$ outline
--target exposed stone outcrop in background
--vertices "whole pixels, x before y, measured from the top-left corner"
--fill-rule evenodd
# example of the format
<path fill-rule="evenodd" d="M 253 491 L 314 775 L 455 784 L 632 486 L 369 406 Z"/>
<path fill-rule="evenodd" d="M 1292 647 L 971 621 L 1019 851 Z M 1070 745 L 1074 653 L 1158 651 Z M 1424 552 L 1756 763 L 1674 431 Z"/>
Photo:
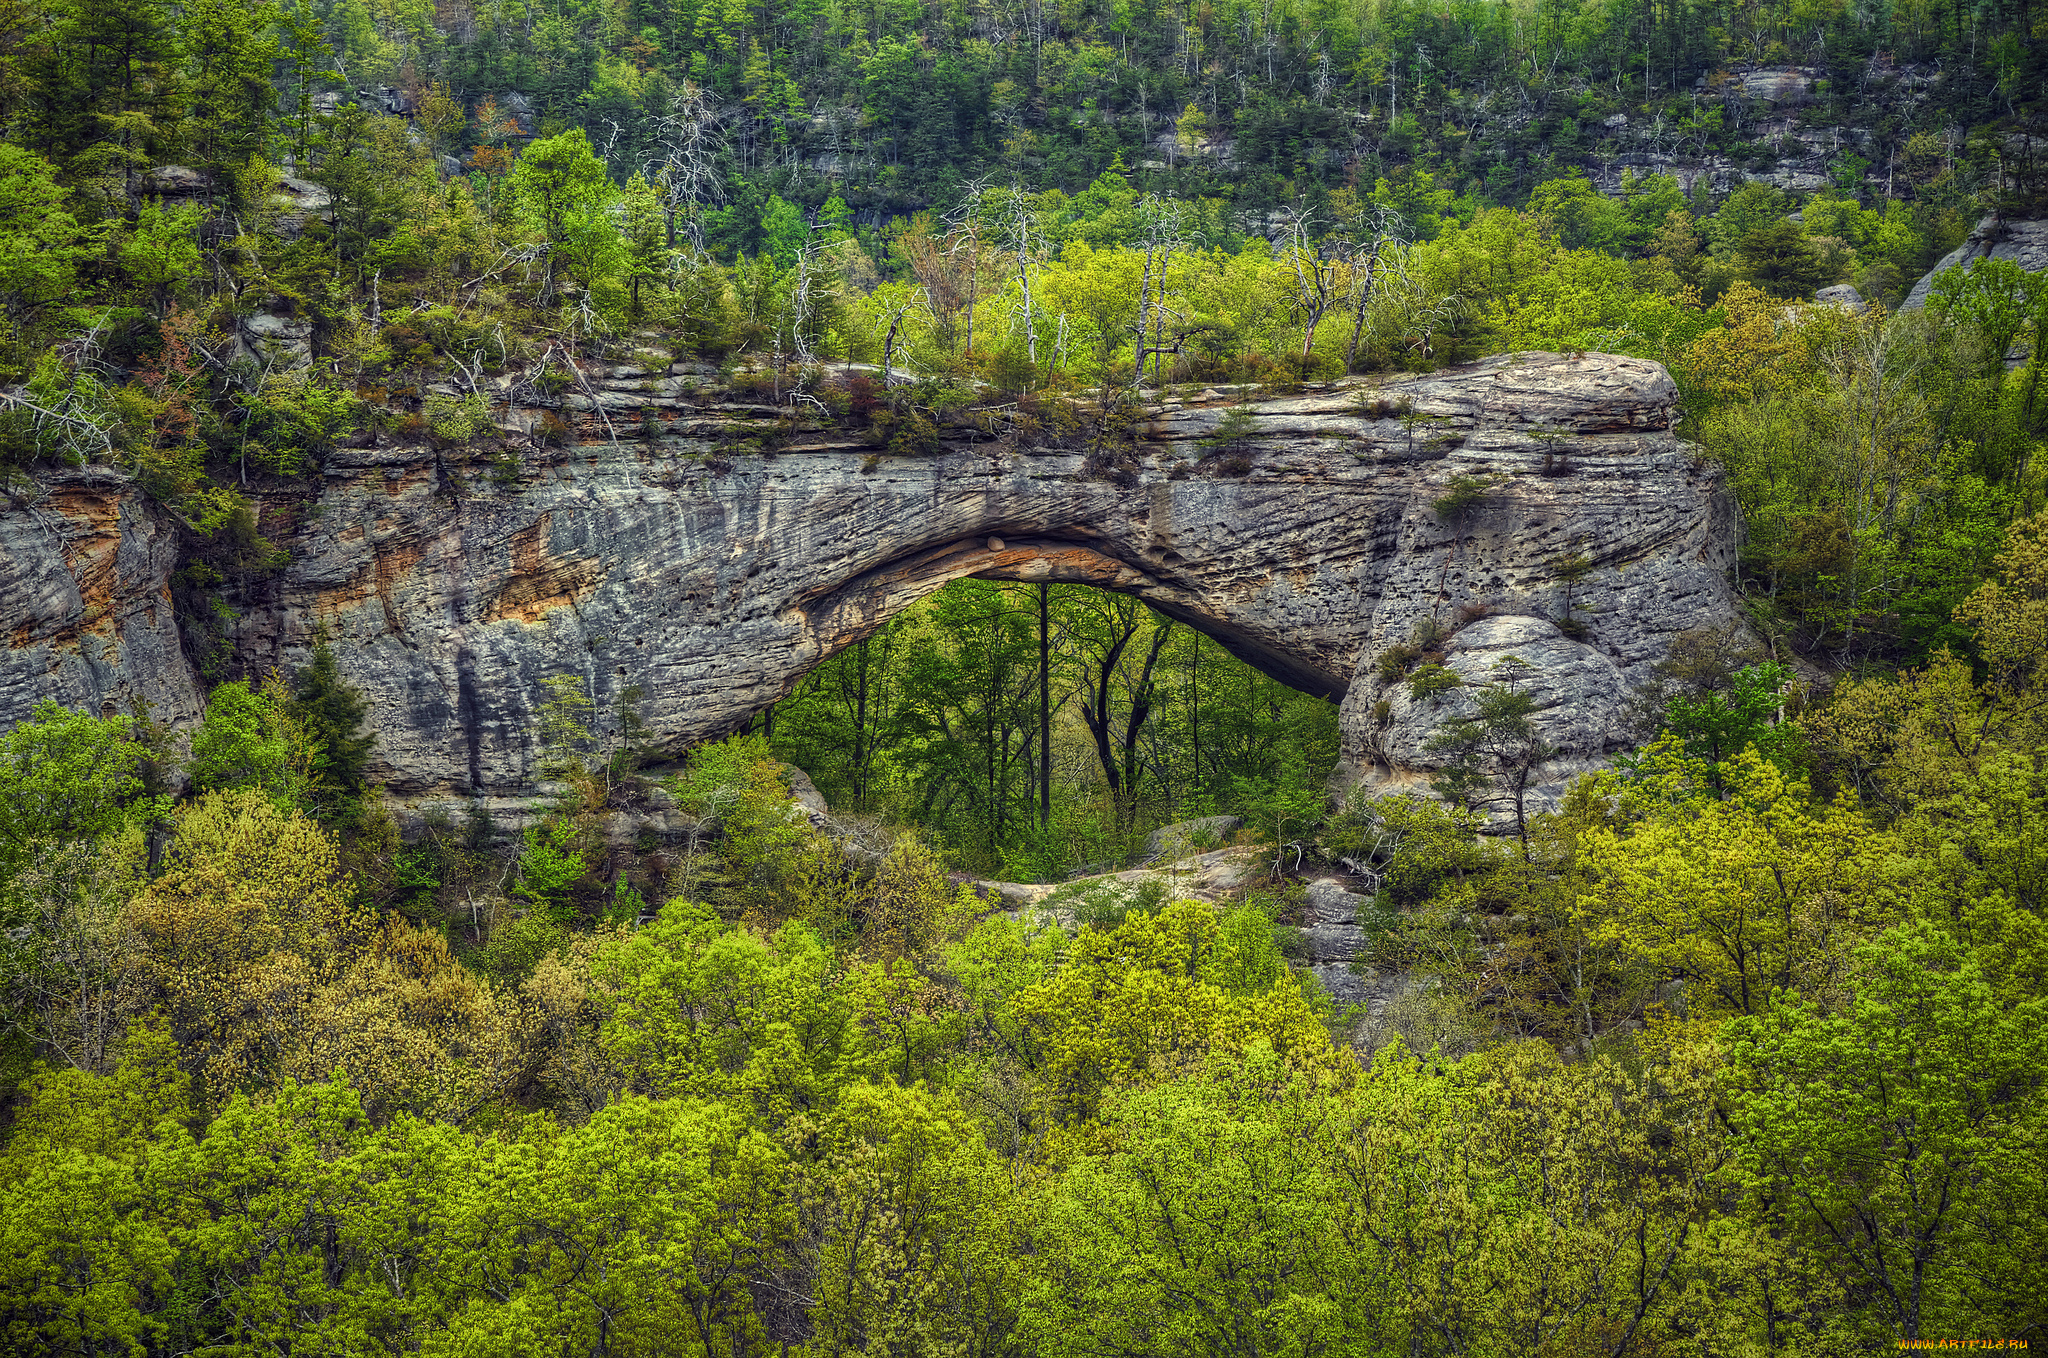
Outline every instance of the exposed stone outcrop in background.
<path fill-rule="evenodd" d="M 1224 418 L 1222 400 L 1168 402 L 1145 409 L 1128 452 L 1114 458 L 951 426 L 934 456 L 880 457 L 858 429 L 791 430 L 777 408 L 731 401 L 703 371 L 590 366 L 555 411 L 498 397 L 494 415 L 517 443 L 560 444 L 564 416 L 582 441 L 521 450 L 386 445 L 335 450 L 310 504 L 279 491 L 263 521 L 292 555 L 284 573 L 233 601 L 232 661 L 246 673 L 303 663 L 317 634 L 332 641 L 344 675 L 367 694 L 378 739 L 371 772 L 404 799 L 520 796 L 532 788 L 542 679 L 579 674 L 603 712 L 634 690 L 646 725 L 671 752 L 736 728 L 819 661 L 946 582 L 963 576 L 1088 582 L 1137 595 L 1293 685 L 1341 699 L 1348 773 L 1385 786 L 1419 785 L 1430 763 L 1422 744 L 1461 696 L 1418 708 L 1373 675 L 1378 654 L 1433 616 L 1452 634 L 1444 658 L 1460 673 L 1512 648 L 1535 667 L 1544 738 L 1562 749 L 1534 804 L 1624 742 L 1614 699 L 1662 659 L 1675 632 L 1732 618 L 1733 508 L 1718 479 L 1672 437 L 1674 386 L 1658 365 L 1630 358 L 1523 353 L 1415 378 L 1256 402 L 1251 432 L 1226 450 L 1202 447 Z M 168 630 L 169 529 L 134 493 L 108 489 L 95 523 L 120 525 L 115 578 L 98 592 L 127 628 L 111 650 L 89 630 L 88 554 L 42 524 L 50 509 L 11 509 L 0 604 L 11 647 L 0 655 L 0 725 L 18 720 L 40 692 L 86 707 L 142 695 L 177 720 L 195 712 L 197 683 Z M 1575 550 L 1596 563 L 1574 600 L 1587 629 L 1576 641 L 1556 631 L 1565 591 L 1546 561 Z M 1450 523 L 1430 508 L 1454 476 L 1485 480 L 1484 498 Z"/>
<path fill-rule="evenodd" d="M 1915 284 L 1900 307 L 1902 311 L 1916 310 L 1924 306 L 1935 279 L 1943 272 L 1953 267 L 1965 267 L 1976 260 L 1985 258 L 2012 260 L 2030 272 L 2048 272 L 2048 220 L 2004 220 L 1988 217 L 1979 222 L 1962 244 L 1945 256 Z"/>

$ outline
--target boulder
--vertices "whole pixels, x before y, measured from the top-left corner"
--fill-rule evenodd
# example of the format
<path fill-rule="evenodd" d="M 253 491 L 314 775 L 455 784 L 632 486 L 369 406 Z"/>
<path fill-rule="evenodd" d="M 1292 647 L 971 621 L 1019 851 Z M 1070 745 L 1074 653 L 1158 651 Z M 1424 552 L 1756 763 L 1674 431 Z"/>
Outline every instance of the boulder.
<path fill-rule="evenodd" d="M 280 181 L 269 202 L 271 228 L 284 239 L 297 239 L 303 232 L 308 221 L 315 220 L 331 208 L 331 196 L 326 189 L 310 181 L 286 175 Z"/>
<path fill-rule="evenodd" d="M 278 366 L 289 367 L 308 361 L 311 353 L 312 322 L 302 318 L 283 316 L 268 312 L 258 312 L 241 320 L 242 337 L 259 362 L 267 361 Z"/>
<path fill-rule="evenodd" d="M 210 178 L 204 171 L 180 165 L 171 164 L 152 167 L 141 177 L 145 194 L 167 198 L 200 197 L 210 194 L 213 186 Z"/>
<path fill-rule="evenodd" d="M 1148 835 L 1139 863 L 1152 863 L 1163 858 L 1171 859 L 1184 857 L 1195 851 L 1217 848 L 1244 824 L 1241 816 L 1217 815 L 1187 821 L 1161 827 Z"/>
<path fill-rule="evenodd" d="M 1817 291 L 1814 299 L 1817 304 L 1838 306 L 1859 315 L 1868 310 L 1868 305 L 1857 289 L 1849 284 L 1838 284 L 1822 288 Z"/>
<path fill-rule="evenodd" d="M 1306 884 L 1306 894 L 1311 921 L 1318 925 L 1353 925 L 1360 910 L 1370 907 L 1371 898 L 1347 890 L 1338 882 L 1328 879 L 1315 879 Z"/>
<path fill-rule="evenodd" d="M 833 824 L 829 806 L 814 782 L 803 770 L 792 765 L 784 765 L 784 777 L 789 785 L 791 801 L 796 805 L 814 830 L 829 830 Z"/>
<path fill-rule="evenodd" d="M 1747 72 L 1739 77 L 1742 93 L 1749 98 L 1777 105 L 1794 105 L 1806 102 L 1813 90 L 1813 78 L 1810 72 L 1795 68 L 1765 68 Z"/>
<path fill-rule="evenodd" d="M 1461 628 L 1444 643 L 1442 667 L 1459 681 L 1456 687 L 1418 697 L 1408 680 L 1378 681 L 1389 712 L 1377 733 L 1383 761 L 1359 781 L 1373 792 L 1411 791 L 1419 785 L 1412 771 L 1430 769 L 1437 759 L 1427 747 L 1449 722 L 1478 714 L 1480 694 L 1495 684 L 1509 683 L 1534 698 L 1533 724 L 1542 742 L 1560 752 L 1543 765 L 1525 802 L 1526 813 L 1556 809 L 1572 780 L 1599 766 L 1608 754 L 1632 743 L 1626 711 L 1632 685 L 1623 663 L 1586 642 L 1566 637 L 1552 620 L 1523 613 L 1482 617 Z M 1492 807 L 1495 823 L 1505 829 L 1514 809 L 1503 800 Z"/>
<path fill-rule="evenodd" d="M 1309 961 L 1318 964 L 1340 963 L 1348 965 L 1363 953 L 1366 940 L 1365 932 L 1361 927 L 1350 924 L 1318 924 L 1304 927 L 1300 931 L 1307 945 Z"/>

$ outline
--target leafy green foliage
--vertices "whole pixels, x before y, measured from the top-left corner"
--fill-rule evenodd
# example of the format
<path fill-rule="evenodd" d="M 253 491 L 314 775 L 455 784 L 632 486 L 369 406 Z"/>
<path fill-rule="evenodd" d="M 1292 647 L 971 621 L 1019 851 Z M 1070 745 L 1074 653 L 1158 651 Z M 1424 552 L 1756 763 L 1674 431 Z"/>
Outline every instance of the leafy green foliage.
<path fill-rule="evenodd" d="M 921 823 L 965 864 L 1055 881 L 1080 867 L 1126 860 L 1152 826 L 1224 810 L 1243 812 L 1282 786 L 1300 808 L 1283 813 L 1290 837 L 1318 814 L 1321 780 L 1336 756 L 1335 708 L 1263 677 L 1210 641 L 1137 605 L 1084 587 L 1048 586 L 1046 598 L 1046 673 L 1040 687 L 1037 590 L 970 580 L 956 583 L 819 668 L 774 710 L 773 747 L 782 757 L 801 764 L 835 807 L 886 812 Z M 1049 796 L 1041 800 L 1040 698 L 1053 752 Z"/>
<path fill-rule="evenodd" d="M 57 0 L 16 21 L 0 72 L 0 459 L 15 490 L 38 462 L 118 464 L 185 527 L 179 606 L 198 662 L 226 678 L 226 595 L 284 564 L 252 507 L 358 434 L 399 423 L 446 456 L 498 435 L 481 384 L 524 381 L 559 399 L 589 359 L 732 359 L 771 401 L 819 400 L 817 359 L 887 366 L 847 408 L 892 455 L 933 455 L 1014 397 L 1017 436 L 1088 447 L 1116 480 L 1139 385 L 1295 383 L 1526 348 L 1631 352 L 1671 365 L 1700 458 L 1724 468 L 1745 520 L 1743 579 L 1778 650 L 1857 670 L 1816 710 L 1785 702 L 1779 666 L 1695 637 L 1648 712 L 1667 740 L 1542 816 L 1518 805 L 1542 750 L 1525 673 L 1449 688 L 1424 636 L 1381 652 L 1382 677 L 1447 707 L 1453 802 L 1517 800 L 1518 842 L 1486 842 L 1461 806 L 1401 797 L 1325 803 L 1336 717 L 1157 615 L 1062 588 L 1036 593 L 972 580 L 822 665 L 755 737 L 698 750 L 669 792 L 694 829 L 672 853 L 605 839 L 637 738 L 606 733 L 579 679 L 550 685 L 538 724 L 562 797 L 508 856 L 443 819 L 402 850 L 376 832 L 363 705 L 324 648 L 292 682 L 220 684 L 191 748 L 195 797 L 162 838 L 169 750 L 145 726 L 43 708 L 0 740 L 0 866 L 10 1119 L 0 1157 L 0 1336 L 21 1352 L 1609 1353 L 1848 1353 L 1922 1336 L 2040 1332 L 2044 882 L 2042 326 L 2036 281 L 1994 261 L 1944 278 L 1920 320 L 1801 304 L 1828 281 L 1889 304 L 1981 214 L 2041 193 L 2021 146 L 2045 85 L 2023 7 L 1947 22 L 1901 5 L 1849 12 L 1431 7 L 1025 10 L 519 7 L 108 5 Z M 1151 888 L 1074 890 L 1077 936 L 962 895 L 947 865 L 1055 876 L 1128 856 L 1151 824 L 1224 810 L 1246 814 L 1283 869 L 1319 854 L 1378 891 L 1359 912 L 1386 1001 L 1346 1032 L 1279 946 L 1297 896 L 1206 906 Z M 1819 68 L 1810 114 L 1871 137 L 1812 195 L 1602 171 L 1645 140 L 1769 172 L 1747 80 L 1759 65 Z M 924 825 L 930 838 L 808 823 L 776 758 L 801 757 L 836 806 Z M 1456 434 L 1382 394 L 1356 405 L 1424 461 Z M 304 323 L 309 353 L 243 346 L 250 304 Z M 1462 540 L 1487 487 L 1450 480 L 1436 512 Z M 1590 569 L 1576 549 L 1551 563 L 1569 628 Z M 1228 413 L 1209 449 L 1240 471 L 1249 424 Z M 281 208 L 284 155 L 328 207 Z M 1304 214 L 1279 249 L 1248 231 L 1281 204 Z M 1892 65 L 1943 72 L 1889 105 Z"/>
<path fill-rule="evenodd" d="M 1438 517 L 1447 523 L 1459 522 L 1483 501 L 1489 488 L 1488 483 L 1480 478 L 1458 475 L 1445 482 L 1445 493 L 1431 501 L 1431 507 Z"/>
<path fill-rule="evenodd" d="M 2040 1092 L 2048 1086 L 2048 1067 L 2032 1034 L 2042 1019 L 2043 998 L 2002 1004 L 1976 961 L 1938 930 L 1925 924 L 1889 931 L 1867 947 L 1855 1003 L 1832 1015 L 1789 999 L 1731 1028 L 1733 1072 L 1745 1134 L 1738 1143 L 1741 1172 L 1772 1226 L 1819 1245 L 1845 1294 L 1869 1299 L 1873 1327 L 1910 1339 L 1948 1333 L 1960 1324 L 1985 1323 L 1987 1302 L 2000 1323 L 2015 1324 L 2023 1310 L 2003 1289 L 2040 1266 L 2020 1264 L 2039 1229 L 2019 1225 L 2012 1212 L 2039 1187 L 2032 1168 L 2048 1145 Z"/>
<path fill-rule="evenodd" d="M 317 752 L 306 726 L 289 710 L 290 704 L 281 684 L 272 683 L 253 691 L 245 681 L 234 681 L 218 686 L 209 696 L 206 714 L 193 737 L 189 769 L 195 789 L 201 792 L 261 788 L 282 806 L 300 805 L 309 796 Z"/>
<path fill-rule="evenodd" d="M 375 744 L 375 734 L 362 731 L 368 709 L 363 695 L 341 677 L 331 647 L 317 645 L 309 662 L 296 676 L 290 707 L 309 740 L 318 748 L 313 777 L 315 799 L 327 803 L 363 791 L 369 756 Z"/>
<path fill-rule="evenodd" d="M 566 908 L 568 894 L 589 870 L 588 862 L 576 846 L 576 826 L 572 820 L 557 816 L 540 826 L 530 826 L 522 832 L 522 847 L 518 864 L 518 880 L 513 890 L 548 915 L 556 915 Z"/>
<path fill-rule="evenodd" d="M 13 880 L 40 847 L 66 841 L 90 844 L 162 812 L 161 801 L 142 798 L 143 784 L 138 770 L 148 752 L 132 738 L 132 722 L 127 717 L 91 718 L 46 699 L 37 705 L 31 718 L 0 736 L 0 881 Z"/>
<path fill-rule="evenodd" d="M 1793 677 L 1790 668 L 1772 661 L 1746 666 L 1734 675 L 1727 692 L 1709 692 L 1695 699 L 1682 693 L 1671 698 L 1665 709 L 1663 729 L 1679 741 L 1686 757 L 1705 763 L 1710 785 L 1718 792 L 1724 788 L 1724 765 L 1738 753 L 1750 749 L 1781 763 L 1797 756 L 1799 732 L 1784 720 L 1785 707 L 1793 697 Z"/>

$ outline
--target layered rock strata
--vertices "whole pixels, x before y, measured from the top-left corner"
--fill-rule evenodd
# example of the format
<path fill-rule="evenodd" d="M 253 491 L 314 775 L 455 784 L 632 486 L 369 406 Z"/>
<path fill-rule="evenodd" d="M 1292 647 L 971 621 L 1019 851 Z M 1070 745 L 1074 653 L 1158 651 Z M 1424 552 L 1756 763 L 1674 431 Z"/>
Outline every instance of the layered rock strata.
<path fill-rule="evenodd" d="M 1377 673 L 1379 656 L 1433 624 L 1445 667 L 1478 682 L 1508 653 L 1529 662 L 1543 736 L 1561 752 L 1538 780 L 1538 803 L 1627 740 L 1617 705 L 1685 629 L 1730 620 L 1734 511 L 1719 479 L 1673 437 L 1675 388 L 1657 364 L 1605 355 L 1517 354 L 1421 376 L 1250 402 L 1250 428 L 1223 426 L 1231 395 L 1213 392 L 1143 408 L 1126 445 L 1085 448 L 1032 439 L 1012 426 L 949 425 L 932 455 L 883 456 L 861 428 L 791 426 L 786 409 L 733 400 L 705 372 L 591 366 L 554 405 L 495 397 L 500 444 L 466 449 L 388 443 L 333 452 L 313 493 L 276 491 L 262 519 L 292 558 L 280 576 L 236 598 L 224 640 L 232 669 L 249 674 L 302 663 L 320 636 L 368 699 L 378 739 L 372 772 L 402 798 L 519 796 L 534 786 L 543 680 L 578 675 L 602 713 L 628 698 L 671 753 L 737 728 L 820 661 L 950 580 L 965 577 L 1084 582 L 1135 595 L 1294 686 L 1342 701 L 1346 767 L 1378 786 L 1420 785 L 1431 763 L 1428 734 L 1470 701 L 1469 689 L 1418 701 Z M 168 614 L 171 531 L 137 494 L 103 476 L 92 487 L 59 477 L 0 518 L 7 554 L 0 566 L 0 726 L 18 720 L 41 695 L 88 708 L 145 699 L 171 720 L 190 720 L 200 687 Z M 1593 564 L 1570 600 L 1551 561 L 1576 552 Z"/>
<path fill-rule="evenodd" d="M 146 715 L 177 727 L 197 719 L 203 708 L 203 688 L 183 648 L 169 583 L 179 555 L 178 535 L 169 520 L 151 509 L 122 476 L 92 471 L 69 471 L 42 478 L 28 495 L 15 494 L 0 517 L 0 731 L 22 720 L 42 698 L 95 715 Z"/>

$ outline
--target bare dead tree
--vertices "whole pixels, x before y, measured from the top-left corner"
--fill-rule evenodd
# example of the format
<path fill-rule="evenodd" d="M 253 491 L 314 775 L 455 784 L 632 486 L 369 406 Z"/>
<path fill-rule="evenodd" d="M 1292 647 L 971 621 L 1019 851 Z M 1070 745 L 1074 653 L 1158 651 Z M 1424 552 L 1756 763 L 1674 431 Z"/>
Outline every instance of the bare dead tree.
<path fill-rule="evenodd" d="M 61 437 L 83 441 L 94 452 L 111 458 L 113 447 L 110 433 L 114 420 L 102 412 L 85 412 L 69 391 L 55 406 L 44 405 L 21 394 L 0 390 L 0 408 L 23 411 L 30 416 L 32 428 L 40 442 L 45 433 L 56 432 Z"/>
<path fill-rule="evenodd" d="M 882 361 L 882 377 L 884 391 L 888 390 L 893 380 L 893 361 L 900 328 L 907 314 L 921 303 L 929 315 L 930 307 L 929 296 L 923 287 L 919 286 L 906 295 L 900 304 L 887 313 L 888 327 L 884 341 Z"/>
<path fill-rule="evenodd" d="M 1290 263 L 1296 279 L 1294 306 L 1303 328 L 1302 358 L 1306 360 L 1311 353 L 1316 328 L 1335 302 L 1336 261 L 1323 259 L 1312 237 L 1314 217 L 1307 209 L 1296 207 L 1283 212 L 1282 257 Z"/>
<path fill-rule="evenodd" d="M 800 401 L 816 408 L 821 415 L 827 412 L 819 398 L 804 389 L 817 362 L 808 329 L 818 307 L 823 291 L 831 286 L 830 271 L 819 268 L 817 243 L 808 238 L 797 254 L 792 284 L 788 326 L 790 349 L 796 361 L 797 379 L 788 392 L 792 407 Z"/>
<path fill-rule="evenodd" d="M 725 193 L 717 162 L 729 148 L 718 110 L 699 86 L 685 80 L 672 96 L 668 109 L 655 119 L 651 128 L 652 147 L 642 169 L 647 179 L 657 190 L 663 209 L 669 248 L 677 247 L 679 221 L 686 227 L 693 247 L 702 249 L 702 212 L 724 201 Z"/>
<path fill-rule="evenodd" d="M 1145 254 L 1140 283 L 1132 380 L 1133 388 L 1141 381 L 1146 358 L 1154 360 L 1154 386 L 1160 382 L 1159 359 L 1166 353 L 1179 354 L 1182 342 L 1178 335 L 1170 346 L 1166 341 L 1168 271 L 1173 254 L 1187 245 L 1184 206 L 1175 198 L 1150 193 L 1140 200 L 1141 241 Z"/>
<path fill-rule="evenodd" d="M 966 326 L 965 352 L 970 361 L 974 353 L 974 330 L 979 281 L 983 266 L 981 201 L 988 185 L 984 176 L 969 183 L 959 205 L 946 217 L 948 252 L 956 257 L 964 253 L 966 260 L 967 295 L 965 305 Z"/>
<path fill-rule="evenodd" d="M 966 311 L 971 327 L 971 284 L 953 233 L 935 234 L 931 223 L 922 215 L 897 236 L 897 247 L 925 297 L 937 341 L 948 350 L 954 349 L 959 332 L 959 317 Z"/>
<path fill-rule="evenodd" d="M 1036 318 L 1034 271 L 1045 249 L 1046 242 L 1024 191 L 1014 184 L 1011 188 L 1002 192 L 996 205 L 994 217 L 1000 249 L 1013 260 L 1020 291 L 1021 315 L 1029 358 L 1035 369 L 1038 359 L 1035 328 Z"/>
<path fill-rule="evenodd" d="M 1344 260 L 1344 293 L 1352 324 L 1346 351 L 1346 372 L 1355 370 L 1357 355 L 1374 292 L 1382 274 L 1382 258 L 1390 246 L 1405 248 L 1399 213 L 1373 205 L 1361 211 L 1351 225 Z"/>

